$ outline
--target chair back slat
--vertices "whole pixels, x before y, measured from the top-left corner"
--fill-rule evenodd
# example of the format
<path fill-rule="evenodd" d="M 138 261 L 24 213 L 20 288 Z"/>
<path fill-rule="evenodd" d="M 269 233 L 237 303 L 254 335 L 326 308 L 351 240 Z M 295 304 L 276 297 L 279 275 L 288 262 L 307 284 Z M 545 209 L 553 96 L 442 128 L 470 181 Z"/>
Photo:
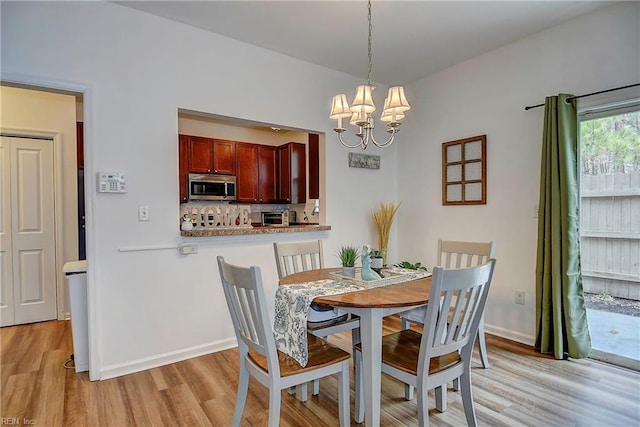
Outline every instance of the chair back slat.
<path fill-rule="evenodd" d="M 276 261 L 277 270 L 279 279 L 291 274 L 314 269 L 324 268 L 324 263 L 322 246 L 322 242 L 319 240 L 317 241 L 285 243 L 274 242 L 274 250 Z"/>
<path fill-rule="evenodd" d="M 419 369 L 428 369 L 431 358 L 456 351 L 468 350 L 470 354 L 484 309 L 492 277 L 495 261 L 491 258 L 487 263 L 480 266 L 460 269 L 447 269 L 440 267 L 435 267 L 433 273 L 430 300 L 435 301 L 440 299 L 440 304 L 428 304 L 423 325 L 431 325 L 424 329 L 420 352 Z"/>
<path fill-rule="evenodd" d="M 223 256 L 218 256 L 217 259 L 225 297 L 232 320 L 241 355 L 247 352 L 249 348 L 267 357 L 270 372 L 279 375 L 279 368 L 274 336 L 268 315 L 260 268 L 256 265 L 246 268 L 232 265 L 224 261 Z"/>
<path fill-rule="evenodd" d="M 485 264 L 491 258 L 495 257 L 495 241 L 485 242 L 469 242 L 444 240 L 440 239 L 438 243 L 438 250 L 437 265 L 447 268 L 465 268 Z"/>
<path fill-rule="evenodd" d="M 252 297 L 247 295 L 251 291 L 240 288 L 234 287 L 229 289 L 231 304 L 238 321 L 238 326 L 241 336 L 250 341 L 260 343 L 260 338 L 258 330 L 254 322 L 254 316 L 250 309 L 248 301 Z"/>

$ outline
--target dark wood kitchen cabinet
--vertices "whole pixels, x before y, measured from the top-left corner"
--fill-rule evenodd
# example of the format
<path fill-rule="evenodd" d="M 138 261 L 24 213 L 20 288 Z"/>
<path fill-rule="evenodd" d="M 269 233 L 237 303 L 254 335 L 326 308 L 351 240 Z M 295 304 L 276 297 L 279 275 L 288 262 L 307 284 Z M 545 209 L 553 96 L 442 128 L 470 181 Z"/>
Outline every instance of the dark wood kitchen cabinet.
<path fill-rule="evenodd" d="M 209 138 L 191 136 L 187 136 L 188 146 L 188 168 L 190 173 L 211 173 L 213 166 L 213 140 Z"/>
<path fill-rule="evenodd" d="M 277 162 L 276 157 L 277 151 L 276 147 L 266 146 L 258 146 L 259 184 L 259 198 L 261 203 L 272 203 L 277 201 Z"/>
<path fill-rule="evenodd" d="M 235 148 L 236 142 L 227 140 L 215 139 L 213 141 L 213 171 L 215 174 L 232 175 L 236 175 L 236 159 Z"/>
<path fill-rule="evenodd" d="M 305 145 L 300 143 L 291 142 L 278 147 L 277 151 L 278 157 L 278 189 L 277 196 L 279 201 L 283 203 L 306 203 L 306 154 Z"/>
<path fill-rule="evenodd" d="M 185 136 L 188 140 L 188 169 L 190 173 L 207 173 L 227 175 L 234 175 L 236 170 L 235 145 L 234 141 L 223 140 L 194 136 Z"/>
<path fill-rule="evenodd" d="M 180 194 L 179 195 L 180 203 L 186 203 L 188 200 L 188 186 L 189 164 L 189 137 L 185 135 L 179 135 L 179 190 Z"/>
<path fill-rule="evenodd" d="M 276 196 L 276 181 L 277 177 L 276 162 L 276 147 L 246 143 L 236 143 L 237 185 L 237 202 L 260 203 L 274 203 L 277 201 Z"/>
<path fill-rule="evenodd" d="M 308 192 L 309 199 L 320 199 L 319 170 L 319 134 L 308 134 L 308 140 L 309 151 L 308 155 L 309 161 L 308 172 L 309 174 L 308 179 L 309 187 Z"/>

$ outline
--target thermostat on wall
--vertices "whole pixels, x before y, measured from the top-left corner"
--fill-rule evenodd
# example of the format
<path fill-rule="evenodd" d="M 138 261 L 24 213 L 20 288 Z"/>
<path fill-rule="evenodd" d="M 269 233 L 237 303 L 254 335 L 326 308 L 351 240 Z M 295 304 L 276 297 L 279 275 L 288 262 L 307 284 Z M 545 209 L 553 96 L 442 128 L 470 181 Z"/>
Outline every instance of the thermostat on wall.
<path fill-rule="evenodd" d="M 98 175 L 98 192 L 105 193 L 126 193 L 126 186 L 125 177 L 123 173 L 119 173 L 100 172 Z"/>

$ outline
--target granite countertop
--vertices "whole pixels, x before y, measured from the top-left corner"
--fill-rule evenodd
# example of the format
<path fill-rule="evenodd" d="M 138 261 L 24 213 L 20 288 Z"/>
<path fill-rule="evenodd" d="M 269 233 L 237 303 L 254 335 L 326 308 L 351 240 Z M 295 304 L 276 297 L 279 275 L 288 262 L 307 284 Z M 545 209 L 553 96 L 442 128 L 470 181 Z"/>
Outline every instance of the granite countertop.
<path fill-rule="evenodd" d="M 265 226 L 243 227 L 222 228 L 201 230 L 181 231 L 181 237 L 204 237 L 227 236 L 255 235 L 300 232 L 311 232 L 331 230 L 331 226 L 327 225 L 311 224 L 296 224 L 298 225 L 282 226 Z"/>

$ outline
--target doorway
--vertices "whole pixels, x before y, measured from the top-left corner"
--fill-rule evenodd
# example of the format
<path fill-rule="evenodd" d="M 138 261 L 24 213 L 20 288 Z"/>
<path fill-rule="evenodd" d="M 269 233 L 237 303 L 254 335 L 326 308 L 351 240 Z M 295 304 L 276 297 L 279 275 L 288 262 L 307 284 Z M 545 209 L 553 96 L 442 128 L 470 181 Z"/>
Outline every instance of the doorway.
<path fill-rule="evenodd" d="M 583 286 L 593 350 L 593 358 L 640 371 L 640 261 L 640 105 L 627 105 L 623 108 L 596 109 L 580 115 L 581 170 L 581 259 Z"/>
<path fill-rule="evenodd" d="M 77 188 L 78 172 L 77 165 L 76 122 L 83 121 L 85 133 L 91 120 L 89 116 L 90 110 L 87 106 L 91 99 L 91 87 L 72 83 L 56 81 L 18 74 L 4 73 L 0 83 L 2 115 L 0 115 L 0 126 L 5 130 L 32 130 L 23 133 L 38 137 L 45 136 L 52 137 L 54 142 L 55 214 L 56 220 L 56 267 L 58 314 L 58 320 L 69 319 L 70 313 L 66 289 L 66 279 L 63 269 L 65 262 L 78 259 L 79 253 L 78 243 Z M 89 377 L 92 381 L 100 379 L 100 360 L 96 344 L 99 340 L 97 320 L 91 315 L 95 308 L 92 275 L 93 261 L 91 222 L 92 212 L 92 192 L 86 192 L 85 197 L 87 224 L 86 233 L 87 283 L 87 301 L 89 340 Z M 91 163 L 83 160 L 90 157 L 91 145 L 85 137 L 82 156 L 86 174 L 90 174 Z M 17 90 L 28 90 L 31 96 L 25 97 Z M 21 103 L 19 108 L 12 108 L 17 101 Z M 55 130 L 47 133 L 46 129 Z M 56 95 L 67 95 L 62 97 Z"/>
<path fill-rule="evenodd" d="M 53 221 L 54 249 L 54 270 L 49 274 L 43 266 L 39 273 L 29 268 L 25 274 L 47 275 L 47 279 L 55 283 L 55 295 L 57 310 L 54 319 L 68 319 L 70 315 L 65 278 L 63 267 L 66 262 L 78 260 L 77 195 L 76 143 L 76 96 L 68 92 L 65 93 L 22 84 L 14 84 L 3 81 L 0 87 L 2 114 L 0 118 L 1 135 L 35 144 L 47 140 L 52 153 L 52 171 L 48 178 L 37 180 L 42 183 L 42 187 L 34 187 L 43 192 L 46 186 L 52 189 L 53 204 L 43 210 L 40 206 L 33 212 L 40 212 L 32 221 Z M 3 181 L 7 190 L 3 191 L 3 204 L 8 207 L 2 209 L 3 231 L 11 228 L 10 222 L 16 220 L 15 212 L 11 217 L 6 213 L 27 199 L 10 198 L 5 194 L 9 194 L 8 163 L 3 163 Z M 3 270 L 4 293 L 1 297 L 4 306 L 9 292 L 7 283 L 13 283 L 18 275 L 23 278 L 23 273 L 12 268 L 10 280 Z M 23 150 L 21 155 L 29 167 L 43 159 L 28 151 Z M 3 253 L 8 254 L 4 248 L 11 239 L 4 234 Z M 5 321 L 4 312 L 1 325 L 14 323 Z M 38 289 L 42 296 L 46 294 L 43 290 Z M 26 235 L 34 237 L 36 232 Z M 38 228 L 31 223 L 30 227 Z M 28 300 L 34 299 L 32 294 Z"/>
<path fill-rule="evenodd" d="M 53 140 L 2 136 L 0 140 L 0 159 L 2 166 L 0 181 L 2 192 L 2 199 L 0 205 L 1 224 L 0 239 L 0 268 L 2 272 L 2 282 L 0 286 L 0 326 L 14 325 L 56 319 L 57 315 L 56 255 L 54 193 L 54 175 Z"/>

